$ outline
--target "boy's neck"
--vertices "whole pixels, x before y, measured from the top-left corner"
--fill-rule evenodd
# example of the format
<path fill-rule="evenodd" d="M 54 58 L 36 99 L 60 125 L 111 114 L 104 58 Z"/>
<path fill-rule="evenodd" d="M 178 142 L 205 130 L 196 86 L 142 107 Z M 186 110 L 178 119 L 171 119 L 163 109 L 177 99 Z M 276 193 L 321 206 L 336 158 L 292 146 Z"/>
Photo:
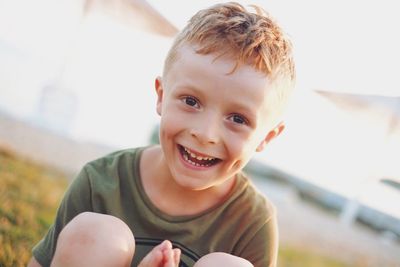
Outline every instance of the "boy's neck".
<path fill-rule="evenodd" d="M 179 185 L 175 182 L 171 175 L 160 146 L 153 146 L 143 151 L 140 163 L 140 167 L 141 179 L 143 186 L 145 192 L 153 204 L 159 209 L 169 215 L 176 216 L 194 215 L 211 208 L 221 202 L 229 195 L 235 184 L 235 179 L 231 179 L 223 184 L 203 190 L 190 190 Z"/>

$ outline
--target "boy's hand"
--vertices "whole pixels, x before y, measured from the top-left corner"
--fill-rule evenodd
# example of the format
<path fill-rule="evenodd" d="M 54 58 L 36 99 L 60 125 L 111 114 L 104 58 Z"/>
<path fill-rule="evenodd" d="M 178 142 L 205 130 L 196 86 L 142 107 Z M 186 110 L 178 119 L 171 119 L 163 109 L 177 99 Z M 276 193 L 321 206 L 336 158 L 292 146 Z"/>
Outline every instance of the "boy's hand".
<path fill-rule="evenodd" d="M 145 256 L 141 262 L 138 267 L 178 267 L 180 259 L 180 255 L 181 251 L 177 248 L 173 249 L 171 241 L 165 240 L 159 245 L 155 247 Z"/>

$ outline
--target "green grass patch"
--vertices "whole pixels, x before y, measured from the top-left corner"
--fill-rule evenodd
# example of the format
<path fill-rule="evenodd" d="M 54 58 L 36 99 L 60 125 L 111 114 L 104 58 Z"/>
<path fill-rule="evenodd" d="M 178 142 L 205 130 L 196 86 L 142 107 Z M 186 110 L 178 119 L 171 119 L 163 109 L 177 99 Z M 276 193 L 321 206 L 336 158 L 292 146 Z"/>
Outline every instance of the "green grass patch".
<path fill-rule="evenodd" d="M 54 218 L 57 207 L 68 183 L 66 177 L 59 171 L 24 160 L 9 152 L 0 148 L 0 258 L 0 266 L 11 267 L 26 266 L 31 256 L 31 248 L 43 237 Z"/>
<path fill-rule="evenodd" d="M 341 267 L 354 267 L 356 266 L 349 265 L 341 262 L 335 259 L 330 258 L 326 256 L 311 252 L 304 249 L 297 248 L 285 246 L 281 246 L 279 251 L 278 266 L 281 267 Z"/>

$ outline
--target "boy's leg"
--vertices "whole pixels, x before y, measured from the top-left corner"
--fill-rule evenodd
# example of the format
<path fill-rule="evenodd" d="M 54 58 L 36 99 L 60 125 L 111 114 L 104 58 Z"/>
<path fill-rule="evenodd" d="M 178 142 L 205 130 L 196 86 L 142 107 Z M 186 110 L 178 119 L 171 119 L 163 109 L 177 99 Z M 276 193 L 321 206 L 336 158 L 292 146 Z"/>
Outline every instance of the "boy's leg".
<path fill-rule="evenodd" d="M 53 267 L 94 266 L 104 267 L 119 266 L 130 266 L 135 248 L 135 242 L 134 237 L 129 227 L 121 220 L 113 216 L 89 212 L 85 212 L 78 215 L 64 227 L 59 236 L 55 253 L 51 266 Z"/>
<path fill-rule="evenodd" d="M 242 258 L 226 253 L 219 252 L 215 252 L 206 255 L 200 258 L 200 260 L 195 263 L 194 267 L 218 267 L 222 266 L 237 267 L 253 267 L 253 265 L 248 261 Z"/>

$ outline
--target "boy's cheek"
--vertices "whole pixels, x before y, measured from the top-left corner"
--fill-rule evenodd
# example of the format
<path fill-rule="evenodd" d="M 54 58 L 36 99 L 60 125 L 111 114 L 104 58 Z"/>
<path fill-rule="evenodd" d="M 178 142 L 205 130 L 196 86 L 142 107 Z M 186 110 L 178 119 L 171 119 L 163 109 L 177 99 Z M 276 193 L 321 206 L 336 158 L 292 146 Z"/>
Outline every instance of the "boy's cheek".
<path fill-rule="evenodd" d="M 229 146 L 229 150 L 232 155 L 236 155 L 244 158 L 251 157 L 255 151 L 258 144 L 259 143 L 254 142 L 254 140 L 249 140 L 238 138 L 234 139 L 231 139 L 230 145 Z"/>

